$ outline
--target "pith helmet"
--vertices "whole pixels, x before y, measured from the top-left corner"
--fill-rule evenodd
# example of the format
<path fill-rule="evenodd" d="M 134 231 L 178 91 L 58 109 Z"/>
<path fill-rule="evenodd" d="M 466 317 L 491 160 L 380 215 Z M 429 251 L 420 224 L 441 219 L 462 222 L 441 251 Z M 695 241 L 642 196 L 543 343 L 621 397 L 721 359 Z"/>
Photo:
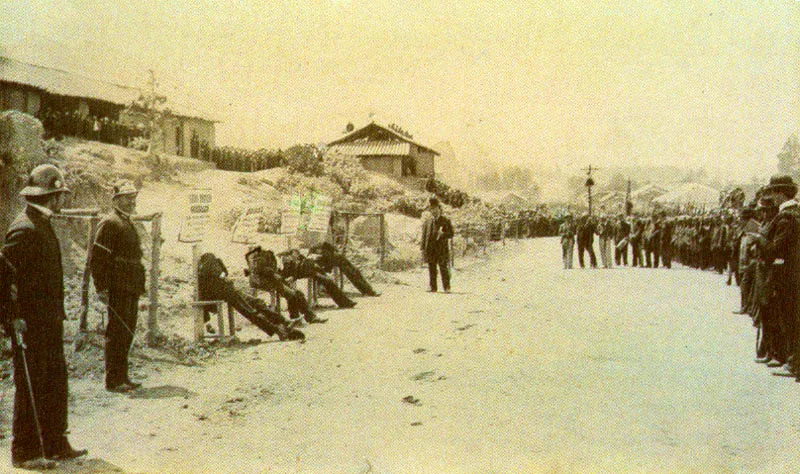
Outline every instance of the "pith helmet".
<path fill-rule="evenodd" d="M 116 197 L 126 195 L 134 195 L 138 194 L 138 190 L 136 188 L 131 182 L 126 180 L 122 180 L 113 185 L 113 197 Z"/>
<path fill-rule="evenodd" d="M 51 164 L 44 164 L 36 167 L 31 171 L 27 184 L 19 193 L 23 196 L 41 196 L 56 193 L 67 193 L 71 192 L 65 185 L 63 172 L 58 168 Z"/>
<path fill-rule="evenodd" d="M 765 192 L 773 191 L 787 194 L 790 198 L 796 195 L 798 188 L 789 175 L 779 175 L 771 177 L 769 184 L 765 188 Z"/>

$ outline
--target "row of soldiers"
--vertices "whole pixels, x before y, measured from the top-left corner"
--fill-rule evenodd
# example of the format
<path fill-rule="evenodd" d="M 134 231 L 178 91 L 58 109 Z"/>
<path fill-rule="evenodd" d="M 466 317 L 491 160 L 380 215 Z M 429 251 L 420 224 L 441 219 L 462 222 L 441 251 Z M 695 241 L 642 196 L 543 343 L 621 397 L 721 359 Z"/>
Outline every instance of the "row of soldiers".
<path fill-rule="evenodd" d="M 585 213 L 576 220 L 568 213 L 557 231 L 561 238 L 564 269 L 572 269 L 574 249 L 577 242 L 579 265 L 584 269 L 586 265 L 584 255 L 588 254 L 589 259 L 588 264 L 593 268 L 598 268 L 598 261 L 594 249 L 595 234 L 599 239 L 600 262 L 604 268 L 611 268 L 615 265 L 628 265 L 629 260 L 628 255 L 630 249 L 631 258 L 630 262 L 631 266 L 656 268 L 660 265 L 670 269 L 675 245 L 675 220 L 660 212 L 648 217 L 627 217 L 623 215 L 616 216 L 604 215 L 596 218 Z"/>
<path fill-rule="evenodd" d="M 782 375 L 790 375 L 800 382 L 800 371 L 797 364 L 800 359 L 800 300 L 797 295 L 800 290 L 800 206 L 795 198 L 798 188 L 790 176 L 776 176 L 757 194 L 757 201 L 743 208 L 737 225 L 733 227 L 736 246 L 735 263 L 732 268 L 740 288 L 741 306 L 735 313 L 750 315 L 757 330 L 756 361 L 772 367 L 783 367 L 786 371 Z"/>
<path fill-rule="evenodd" d="M 785 375 L 790 375 L 800 381 L 800 371 L 795 361 L 800 361 L 800 229 L 800 206 L 795 198 L 799 187 L 789 176 L 774 176 L 767 185 L 758 191 L 755 200 L 742 207 L 738 212 L 715 210 L 702 215 L 669 216 L 664 212 L 657 212 L 648 217 L 636 216 L 601 216 L 596 218 L 585 214 L 574 220 L 569 214 L 559 229 L 562 244 L 564 269 L 572 268 L 573 249 L 577 241 L 580 267 L 585 267 L 584 252 L 589 254 L 589 264 L 593 267 L 599 266 L 594 253 L 594 236 L 598 235 L 602 265 L 609 268 L 615 264 L 627 265 L 628 247 L 632 254 L 631 265 L 656 268 L 660 264 L 667 268 L 671 267 L 673 259 L 686 266 L 728 275 L 727 285 L 736 284 L 740 287 L 741 307 L 733 313 L 750 315 L 757 330 L 756 361 L 772 367 L 783 367 Z"/>

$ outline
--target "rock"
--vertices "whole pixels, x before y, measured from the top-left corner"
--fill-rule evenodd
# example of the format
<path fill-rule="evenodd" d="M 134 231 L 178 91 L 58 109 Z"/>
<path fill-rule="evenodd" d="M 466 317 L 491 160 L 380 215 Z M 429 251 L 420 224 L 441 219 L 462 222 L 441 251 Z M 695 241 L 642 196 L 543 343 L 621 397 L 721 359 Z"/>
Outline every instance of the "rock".
<path fill-rule="evenodd" d="M 47 160 L 47 156 L 42 145 L 43 126 L 39 120 L 32 116 L 15 110 L 0 112 L 0 164 L 4 166 L 12 164 L 18 169 L 28 169 Z"/>
<path fill-rule="evenodd" d="M 43 126 L 37 119 L 31 116 L 15 110 L 0 112 L 0 234 L 4 235 L 14 216 L 21 210 L 23 202 L 17 194 L 24 183 L 24 177 L 19 176 L 17 170 L 27 170 L 48 160 L 42 144 Z"/>

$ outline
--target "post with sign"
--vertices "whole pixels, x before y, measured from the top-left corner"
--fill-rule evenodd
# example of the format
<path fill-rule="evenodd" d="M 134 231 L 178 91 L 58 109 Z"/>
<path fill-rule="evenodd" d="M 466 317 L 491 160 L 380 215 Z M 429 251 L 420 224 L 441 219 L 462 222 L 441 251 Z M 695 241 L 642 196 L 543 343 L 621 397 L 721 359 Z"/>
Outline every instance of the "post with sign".
<path fill-rule="evenodd" d="M 204 239 L 207 230 L 212 200 L 212 193 L 210 189 L 194 189 L 189 193 L 188 200 L 189 212 L 186 219 L 183 223 L 179 236 L 179 242 L 192 243 L 192 268 L 195 278 L 195 301 L 199 301 L 198 267 L 200 256 L 200 249 L 199 244 Z M 203 308 L 196 305 L 194 317 L 194 335 L 196 343 L 202 341 L 204 332 Z"/>
<path fill-rule="evenodd" d="M 264 205 L 249 205 L 244 211 L 237 221 L 234 226 L 231 240 L 233 243 L 250 244 L 255 242 L 259 227 L 260 220 L 264 212 Z"/>

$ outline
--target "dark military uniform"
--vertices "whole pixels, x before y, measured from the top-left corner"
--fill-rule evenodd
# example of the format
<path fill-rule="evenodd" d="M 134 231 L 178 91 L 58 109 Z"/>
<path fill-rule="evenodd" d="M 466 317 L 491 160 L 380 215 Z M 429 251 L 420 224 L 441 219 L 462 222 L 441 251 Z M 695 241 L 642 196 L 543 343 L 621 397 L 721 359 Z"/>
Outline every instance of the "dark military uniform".
<path fill-rule="evenodd" d="M 106 388 L 113 388 L 130 382 L 128 371 L 128 354 L 132 344 L 138 317 L 138 300 L 145 290 L 145 269 L 141 262 L 142 252 L 138 233 L 129 217 L 116 210 L 101 222 L 94 244 L 90 265 L 97 292 L 108 291 L 108 320 L 106 330 L 105 362 L 106 366 Z"/>
<path fill-rule="evenodd" d="M 585 216 L 579 222 L 577 228 L 577 236 L 576 234 L 578 253 L 578 258 L 581 268 L 585 268 L 584 257 L 584 251 L 588 251 L 589 257 L 589 262 L 592 268 L 597 268 L 597 261 L 593 246 L 595 230 L 595 225 L 591 217 Z"/>
<path fill-rule="evenodd" d="M 298 279 L 308 278 L 312 279 L 322 287 L 324 291 L 328 293 L 339 308 L 351 308 L 355 306 L 356 302 L 350 299 L 323 270 L 320 266 L 313 261 L 297 253 L 293 252 L 285 256 L 283 263 L 283 267 L 280 273 L 282 277 Z"/>
<path fill-rule="evenodd" d="M 770 315 L 774 316 L 774 322 L 778 328 L 777 340 L 773 342 L 773 358 L 782 363 L 786 362 L 790 356 L 794 355 L 795 330 L 798 307 L 798 285 L 800 285 L 800 225 L 800 207 L 795 203 L 781 210 L 766 229 L 766 242 L 759 249 L 760 255 L 766 265 L 771 265 L 772 272 L 766 287 Z"/>
<path fill-rule="evenodd" d="M 673 256 L 673 240 L 674 224 L 671 219 L 666 218 L 662 221 L 660 239 L 660 256 L 663 266 L 670 269 Z"/>
<path fill-rule="evenodd" d="M 198 290 L 199 298 L 203 301 L 209 301 L 220 300 L 225 301 L 238 312 L 264 332 L 271 336 L 277 334 L 280 340 L 300 340 L 304 339 L 303 333 L 287 326 L 282 316 L 272 310 L 260 299 L 247 295 L 235 288 L 234 284 L 227 277 L 228 271 L 223 262 L 212 253 L 204 253 L 198 261 Z"/>
<path fill-rule="evenodd" d="M 13 424 L 12 461 L 16 463 L 40 457 L 43 451 L 45 457 L 51 458 L 71 448 L 66 438 L 67 426 L 67 370 L 63 347 L 63 322 L 66 318 L 64 308 L 63 273 L 59 243 L 47 216 L 39 210 L 29 205 L 10 226 L 2 252 L 16 271 L 16 281 L 18 289 L 18 317 L 25 321 L 28 330 L 24 333 L 24 341 L 27 346 L 25 353 L 44 446 L 40 443 L 25 377 L 25 367 L 19 350 L 15 350 L 13 359 L 15 391 Z M 12 321 L 4 321 L 4 325 L 9 326 Z"/>
<path fill-rule="evenodd" d="M 334 267 L 338 267 L 341 271 L 363 296 L 378 296 L 378 294 L 363 276 L 359 269 L 348 260 L 345 256 L 340 253 L 335 251 L 335 248 L 329 243 L 325 242 L 309 249 L 314 253 L 319 255 L 313 260 L 326 272 L 331 272 Z"/>
<path fill-rule="evenodd" d="M 615 247 L 615 261 L 617 265 L 628 265 L 628 241 L 631 230 L 631 226 L 625 218 L 620 218 L 615 229 L 614 241 Z M 621 242 L 625 241 L 625 243 Z"/>
<path fill-rule="evenodd" d="M 302 292 L 290 286 L 278 272 L 277 265 L 277 260 L 271 251 L 265 251 L 258 247 L 249 252 L 246 256 L 248 267 L 247 273 L 251 288 L 277 292 L 278 296 L 286 299 L 291 319 L 297 319 L 302 312 L 308 322 L 316 321 L 318 317 L 310 307 L 308 302 Z"/>

